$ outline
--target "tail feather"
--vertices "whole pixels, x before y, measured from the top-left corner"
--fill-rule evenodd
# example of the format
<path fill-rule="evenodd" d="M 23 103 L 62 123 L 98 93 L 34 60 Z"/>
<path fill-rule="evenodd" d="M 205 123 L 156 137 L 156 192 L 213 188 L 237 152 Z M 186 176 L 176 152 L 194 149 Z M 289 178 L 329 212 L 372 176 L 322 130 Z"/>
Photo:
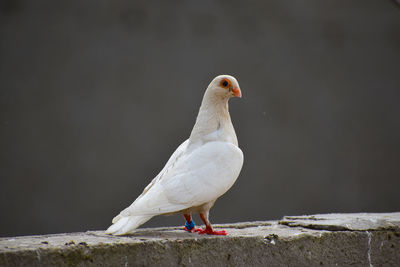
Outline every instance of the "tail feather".
<path fill-rule="evenodd" d="M 119 215 L 115 217 L 114 217 L 112 221 L 113 224 L 119 221 L 122 217 L 123 216 Z"/>
<path fill-rule="evenodd" d="M 113 225 L 112 225 L 107 229 L 105 233 L 107 234 L 116 235 L 125 235 L 131 233 L 138 227 L 146 222 L 153 217 L 151 216 L 131 216 L 123 217 L 119 215 L 113 219 Z"/>

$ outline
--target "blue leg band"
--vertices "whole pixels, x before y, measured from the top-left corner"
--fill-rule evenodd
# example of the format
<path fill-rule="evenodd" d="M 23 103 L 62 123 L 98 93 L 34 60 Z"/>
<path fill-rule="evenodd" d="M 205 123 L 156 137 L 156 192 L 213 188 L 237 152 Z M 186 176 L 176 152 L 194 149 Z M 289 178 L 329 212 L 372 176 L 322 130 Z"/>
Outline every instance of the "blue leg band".
<path fill-rule="evenodd" d="M 186 222 L 185 221 L 185 225 L 186 229 L 190 231 L 191 230 L 195 227 L 195 222 L 192 220 L 190 223 Z"/>

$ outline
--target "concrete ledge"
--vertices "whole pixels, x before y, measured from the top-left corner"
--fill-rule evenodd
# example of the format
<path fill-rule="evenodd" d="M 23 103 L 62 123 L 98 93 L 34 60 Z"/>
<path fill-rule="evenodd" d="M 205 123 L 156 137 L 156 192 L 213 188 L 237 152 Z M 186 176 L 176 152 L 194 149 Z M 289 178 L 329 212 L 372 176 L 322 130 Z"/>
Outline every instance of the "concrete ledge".
<path fill-rule="evenodd" d="M 333 214 L 305 216 L 288 216 L 279 221 L 256 222 L 216 225 L 216 227 L 228 230 L 229 236 L 206 236 L 186 233 L 179 227 L 140 229 L 132 236 L 116 237 L 106 235 L 101 231 L 90 231 L 82 233 L 76 233 L 6 238 L 0 238 L 0 266 L 132 266 L 143 265 L 174 266 L 178 265 L 193 266 L 207 265 L 212 266 L 279 266 L 283 265 L 300 266 L 332 265 L 345 266 L 351 265 L 362 266 L 397 266 L 400 262 L 400 213 L 383 213 L 379 214 Z"/>

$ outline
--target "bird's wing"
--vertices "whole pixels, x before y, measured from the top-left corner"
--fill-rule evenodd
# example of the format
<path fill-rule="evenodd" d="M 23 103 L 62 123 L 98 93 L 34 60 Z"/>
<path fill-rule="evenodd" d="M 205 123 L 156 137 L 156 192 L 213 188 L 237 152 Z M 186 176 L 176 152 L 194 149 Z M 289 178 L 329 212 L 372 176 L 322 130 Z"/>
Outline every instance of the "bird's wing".
<path fill-rule="evenodd" d="M 145 194 L 151 187 L 161 179 L 164 175 L 175 163 L 180 156 L 185 152 L 189 142 L 189 139 L 188 139 L 182 143 L 175 151 L 171 156 L 167 162 L 164 167 L 156 177 L 152 180 L 150 184 L 146 186 L 142 193 L 138 198 L 139 198 Z"/>
<path fill-rule="evenodd" d="M 154 179 L 146 186 L 141 195 L 139 195 L 135 201 L 127 208 L 120 212 L 120 214 L 114 217 L 112 221 L 114 223 L 118 222 L 121 218 L 125 216 L 129 216 L 129 210 L 131 210 L 131 207 L 135 206 L 137 202 L 139 202 L 142 197 L 163 177 L 167 170 L 171 168 L 180 156 L 185 152 L 189 142 L 188 138 L 186 141 L 185 141 L 176 149 L 167 162 L 164 167 Z"/>
<path fill-rule="evenodd" d="M 191 207 L 198 206 L 216 199 L 223 194 L 232 186 L 239 174 L 243 163 L 243 153 L 238 147 L 230 143 L 226 142 L 214 141 L 202 145 L 190 152 L 186 150 L 178 155 L 173 162 L 169 162 L 168 168 L 164 168 L 162 176 L 152 182 L 150 187 L 129 207 L 120 213 L 123 216 L 156 215 L 177 212 Z"/>

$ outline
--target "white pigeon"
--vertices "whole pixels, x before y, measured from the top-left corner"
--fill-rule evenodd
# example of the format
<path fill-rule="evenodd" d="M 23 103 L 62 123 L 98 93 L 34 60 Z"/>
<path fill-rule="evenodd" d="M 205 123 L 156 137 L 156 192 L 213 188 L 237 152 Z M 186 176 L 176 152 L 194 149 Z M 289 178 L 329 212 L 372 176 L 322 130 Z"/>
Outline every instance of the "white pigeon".
<path fill-rule="evenodd" d="M 232 97 L 238 97 L 242 96 L 237 80 L 233 77 L 228 75 L 220 75 L 213 79 L 206 89 L 194 127 L 189 138 L 177 148 L 161 171 L 144 190 L 142 194 L 128 207 L 112 220 L 113 224 L 106 230 L 106 234 L 121 235 L 133 233 L 135 229 L 146 222 L 154 216 L 182 213 L 186 219 L 185 230 L 189 232 L 196 232 L 203 234 L 227 235 L 226 231 L 217 231 L 213 229 L 208 219 L 209 211 L 217 199 L 231 188 L 240 173 L 243 163 L 243 153 L 239 147 L 236 135 L 231 120 L 228 108 L 228 100 Z M 196 228 L 191 213 L 199 213 L 200 217 L 205 224 L 205 229 Z"/>

